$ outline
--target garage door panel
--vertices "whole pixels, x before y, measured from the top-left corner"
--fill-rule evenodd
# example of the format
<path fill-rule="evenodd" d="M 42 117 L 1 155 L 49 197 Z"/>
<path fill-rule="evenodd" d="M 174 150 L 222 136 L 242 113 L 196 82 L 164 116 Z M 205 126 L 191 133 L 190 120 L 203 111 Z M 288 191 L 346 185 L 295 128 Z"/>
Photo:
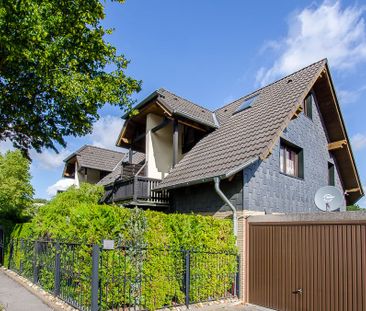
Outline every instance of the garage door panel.
<path fill-rule="evenodd" d="M 249 302 L 278 310 L 340 310 L 366 310 L 366 224 L 313 224 L 266 224 L 257 223 L 249 225 Z"/>

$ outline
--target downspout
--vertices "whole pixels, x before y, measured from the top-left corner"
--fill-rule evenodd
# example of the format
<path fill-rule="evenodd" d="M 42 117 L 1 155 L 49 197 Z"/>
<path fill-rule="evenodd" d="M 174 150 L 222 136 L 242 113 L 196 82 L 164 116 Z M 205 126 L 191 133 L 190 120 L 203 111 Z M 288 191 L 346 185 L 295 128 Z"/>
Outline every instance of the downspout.
<path fill-rule="evenodd" d="M 238 224 L 237 211 L 235 207 L 231 202 L 225 195 L 220 188 L 220 179 L 219 177 L 215 177 L 214 179 L 215 189 L 216 192 L 223 201 L 230 207 L 233 212 L 233 221 L 234 233 L 235 237 L 237 237 L 238 231 Z"/>

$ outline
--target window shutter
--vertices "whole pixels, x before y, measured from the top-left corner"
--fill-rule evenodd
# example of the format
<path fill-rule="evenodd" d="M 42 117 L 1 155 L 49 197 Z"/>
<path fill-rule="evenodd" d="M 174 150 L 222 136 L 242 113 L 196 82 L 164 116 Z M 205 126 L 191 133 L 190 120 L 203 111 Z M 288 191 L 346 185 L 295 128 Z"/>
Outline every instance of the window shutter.
<path fill-rule="evenodd" d="M 298 177 L 300 178 L 304 178 L 304 161 L 303 150 L 300 150 L 298 154 Z"/>
<path fill-rule="evenodd" d="M 328 184 L 331 186 L 335 186 L 335 173 L 334 164 L 330 163 L 329 161 L 328 163 Z"/>
<path fill-rule="evenodd" d="M 309 97 L 308 106 L 308 116 L 311 120 L 312 118 L 312 112 L 314 99 L 312 93 Z"/>

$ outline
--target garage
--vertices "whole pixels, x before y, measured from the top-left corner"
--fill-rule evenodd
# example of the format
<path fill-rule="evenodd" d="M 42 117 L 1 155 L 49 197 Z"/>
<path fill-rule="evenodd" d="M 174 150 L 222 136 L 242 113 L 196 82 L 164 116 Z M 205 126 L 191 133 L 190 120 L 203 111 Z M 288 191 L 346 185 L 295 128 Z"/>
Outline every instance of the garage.
<path fill-rule="evenodd" d="M 309 215 L 271 216 L 259 216 L 249 219 L 248 238 L 248 248 L 249 299 L 250 303 L 278 310 L 341 310 L 366 310 L 366 213 L 358 213 L 324 213 Z"/>

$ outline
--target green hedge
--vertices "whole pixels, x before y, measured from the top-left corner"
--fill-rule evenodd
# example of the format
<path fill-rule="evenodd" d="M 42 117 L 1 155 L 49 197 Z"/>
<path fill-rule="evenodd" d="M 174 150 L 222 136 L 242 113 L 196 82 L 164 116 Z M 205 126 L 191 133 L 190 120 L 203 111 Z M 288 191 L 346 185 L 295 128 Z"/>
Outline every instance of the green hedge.
<path fill-rule="evenodd" d="M 41 208 L 31 222 L 17 226 L 12 233 L 12 239 L 50 240 L 82 243 L 83 247 L 77 248 L 73 255 L 76 259 L 71 263 L 80 276 L 74 294 L 79 295 L 80 291 L 89 292 L 88 276 L 91 269 L 90 262 L 91 248 L 84 245 L 95 243 L 100 244 L 102 239 L 114 239 L 117 245 L 124 248 L 102 252 L 102 262 L 100 270 L 102 285 L 108 295 L 104 300 L 103 310 L 114 304 L 131 304 L 131 294 L 133 299 L 138 297 L 144 301 L 133 301 L 153 310 L 171 304 L 173 300 L 179 303 L 184 302 L 184 294 L 182 290 L 182 278 L 184 267 L 184 255 L 181 250 L 191 250 L 192 269 L 191 300 L 196 301 L 218 297 L 224 290 L 229 290 L 231 277 L 236 272 L 236 257 L 222 254 L 209 254 L 205 252 L 219 252 L 236 253 L 235 239 L 232 233 L 232 224 L 230 220 L 222 220 L 207 216 L 176 214 L 166 214 L 159 212 L 123 208 L 111 205 L 99 205 L 97 202 L 102 192 L 100 188 L 85 184 L 79 189 L 71 189 L 64 193 L 59 194 L 49 203 Z M 41 284 L 48 290 L 53 290 L 53 276 L 45 271 L 42 276 Z M 21 257 L 32 250 L 26 250 L 23 243 L 23 250 L 17 245 L 13 265 L 19 268 Z M 112 278 L 112 271 L 114 276 L 128 275 L 129 283 L 122 288 L 122 283 Z M 121 290 L 129 292 L 129 300 L 121 294 Z M 90 297 L 84 294 L 85 302 L 89 302 Z M 72 256 L 65 251 L 63 257 Z M 144 282 L 131 281 L 141 279 L 142 275 Z"/>

